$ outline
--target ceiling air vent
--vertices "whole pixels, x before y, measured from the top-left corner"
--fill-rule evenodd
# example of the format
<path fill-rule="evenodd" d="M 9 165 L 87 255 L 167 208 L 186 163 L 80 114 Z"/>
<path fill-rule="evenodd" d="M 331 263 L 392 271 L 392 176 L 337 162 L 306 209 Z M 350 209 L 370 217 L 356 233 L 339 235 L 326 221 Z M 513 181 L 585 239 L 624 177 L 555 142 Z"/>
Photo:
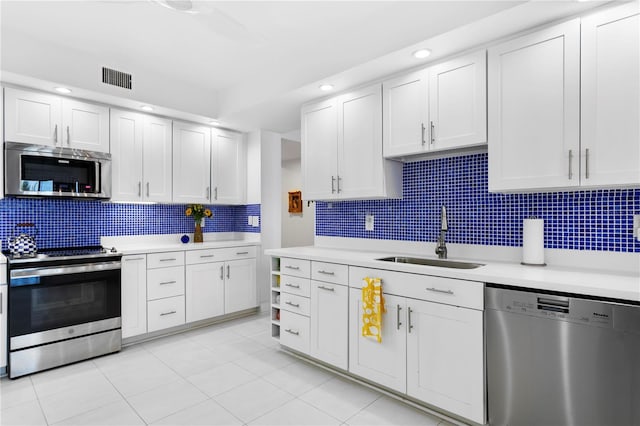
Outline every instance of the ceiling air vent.
<path fill-rule="evenodd" d="M 131 90 L 132 88 L 132 76 L 131 74 L 119 71 L 105 67 L 102 67 L 102 81 L 103 83 Z"/>

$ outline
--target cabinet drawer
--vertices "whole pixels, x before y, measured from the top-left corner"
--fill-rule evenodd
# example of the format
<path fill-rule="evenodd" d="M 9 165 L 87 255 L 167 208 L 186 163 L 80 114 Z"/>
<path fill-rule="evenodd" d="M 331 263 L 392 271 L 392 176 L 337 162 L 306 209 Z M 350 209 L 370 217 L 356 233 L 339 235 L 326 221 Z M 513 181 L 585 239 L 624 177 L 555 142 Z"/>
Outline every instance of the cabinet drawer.
<path fill-rule="evenodd" d="M 314 261 L 311 263 L 312 275 L 313 280 L 329 282 L 337 284 L 348 285 L 348 266 L 339 264 L 319 262 Z"/>
<path fill-rule="evenodd" d="M 286 311 L 282 311 L 280 323 L 281 327 L 280 339 L 280 343 L 285 346 L 289 347 L 300 352 L 307 353 L 309 352 L 309 341 L 310 343 L 309 331 L 310 327 L 309 318 L 304 316 Z"/>
<path fill-rule="evenodd" d="M 310 278 L 310 260 L 305 260 L 289 258 L 281 258 L 281 273 L 288 275 L 301 277 L 306 278 Z"/>
<path fill-rule="evenodd" d="M 282 310 L 285 310 L 303 315 L 309 316 L 310 310 L 310 302 L 309 298 L 304 297 L 285 293 L 282 293 L 280 305 Z"/>
<path fill-rule="evenodd" d="M 177 252 L 155 253 L 147 254 L 147 268 L 150 269 L 156 268 L 177 266 L 184 265 L 184 251 L 179 251 Z"/>
<path fill-rule="evenodd" d="M 180 325 L 185 323 L 185 300 L 184 296 L 177 296 L 168 298 L 151 301 L 147 303 L 148 317 L 148 332 L 158 331 L 163 329 Z"/>
<path fill-rule="evenodd" d="M 307 278 L 302 278 L 282 275 L 280 280 L 281 284 L 280 286 L 283 293 L 293 294 L 306 297 L 310 297 L 310 280 Z"/>
<path fill-rule="evenodd" d="M 392 271 L 357 267 L 349 267 L 349 287 L 361 288 L 365 277 L 382 278 L 383 293 L 392 294 L 412 298 L 480 310 L 484 310 L 484 283 L 480 282 Z"/>
<path fill-rule="evenodd" d="M 241 246 L 239 247 L 231 247 L 222 249 L 218 249 L 225 261 L 229 260 L 233 260 L 249 258 L 256 258 L 256 246 Z"/>
<path fill-rule="evenodd" d="M 185 253 L 185 262 L 187 265 L 204 263 L 222 261 L 224 260 L 220 252 L 220 249 L 207 249 L 203 250 L 190 250 Z"/>
<path fill-rule="evenodd" d="M 184 295 L 185 284 L 185 274 L 183 265 L 174 267 L 153 269 L 147 271 L 147 300 L 152 300 L 180 295 Z"/>

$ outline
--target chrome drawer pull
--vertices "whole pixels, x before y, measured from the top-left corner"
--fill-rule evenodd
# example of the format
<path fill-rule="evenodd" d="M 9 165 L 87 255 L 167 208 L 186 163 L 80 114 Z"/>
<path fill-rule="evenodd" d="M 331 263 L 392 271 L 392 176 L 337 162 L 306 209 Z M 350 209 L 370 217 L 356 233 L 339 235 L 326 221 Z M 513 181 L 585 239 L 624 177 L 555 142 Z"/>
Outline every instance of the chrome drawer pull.
<path fill-rule="evenodd" d="M 295 270 L 299 270 L 300 268 L 301 267 L 286 265 L 285 268 Z"/>
<path fill-rule="evenodd" d="M 174 284 L 177 282 L 175 280 L 173 281 L 160 282 L 159 285 L 163 285 Z"/>
<path fill-rule="evenodd" d="M 335 273 L 330 271 L 319 270 L 318 273 L 320 274 L 331 275 L 331 276 L 335 275 Z"/>
<path fill-rule="evenodd" d="M 299 304 L 295 304 L 289 301 L 286 301 L 285 304 L 298 308 L 301 306 Z"/>
<path fill-rule="evenodd" d="M 294 331 L 290 329 L 285 329 L 286 332 L 297 336 L 299 335 L 299 332 L 298 331 Z"/>
<path fill-rule="evenodd" d="M 431 287 L 433 288 L 426 288 L 427 291 L 437 292 L 440 293 L 453 295 L 455 293 L 451 290 L 443 290 L 435 288 Z"/>
<path fill-rule="evenodd" d="M 333 288 L 328 287 L 324 286 L 318 286 L 319 289 L 321 289 L 333 292 L 336 290 Z"/>
<path fill-rule="evenodd" d="M 162 259 L 158 260 L 161 262 L 170 261 L 175 261 L 178 259 L 174 258 L 170 258 L 166 259 Z"/>
<path fill-rule="evenodd" d="M 400 305 L 397 305 L 397 330 L 399 330 L 402 324 L 400 320 L 400 312 L 402 308 Z"/>
<path fill-rule="evenodd" d="M 201 255 L 200 258 L 212 258 L 215 256 L 212 254 L 210 255 Z"/>
<path fill-rule="evenodd" d="M 170 312 L 165 312 L 160 314 L 160 316 L 164 316 L 178 313 L 175 311 L 168 311 Z"/>
<path fill-rule="evenodd" d="M 237 252 L 236 255 L 246 255 L 250 253 L 247 251 L 243 251 L 245 252 Z"/>
<path fill-rule="evenodd" d="M 144 257 L 137 257 L 135 258 L 126 258 L 123 260 L 128 261 L 144 260 Z"/>
<path fill-rule="evenodd" d="M 286 283 L 285 286 L 298 289 L 300 288 L 300 285 L 296 285 L 288 283 Z"/>

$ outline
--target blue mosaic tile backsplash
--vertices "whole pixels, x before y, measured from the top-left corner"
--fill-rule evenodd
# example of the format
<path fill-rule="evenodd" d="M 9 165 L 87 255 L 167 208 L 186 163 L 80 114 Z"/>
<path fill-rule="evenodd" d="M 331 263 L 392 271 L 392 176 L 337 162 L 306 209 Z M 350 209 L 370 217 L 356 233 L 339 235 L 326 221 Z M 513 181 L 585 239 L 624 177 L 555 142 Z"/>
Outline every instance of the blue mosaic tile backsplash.
<path fill-rule="evenodd" d="M 439 233 L 440 207 L 443 203 L 447 207 L 449 231 L 446 236 L 447 242 L 455 243 L 517 247 L 522 245 L 522 223 L 524 218 L 535 217 L 545 219 L 545 248 L 632 252 L 640 253 L 640 243 L 632 237 L 633 214 L 640 214 L 640 189 L 625 189 L 519 194 L 488 193 L 487 153 L 464 156 L 429 160 L 405 164 L 403 171 L 403 200 L 389 200 L 329 202 L 316 202 L 316 235 L 414 241 L 436 241 Z M 367 213 L 375 215 L 374 231 L 365 231 L 365 217 Z"/>
<path fill-rule="evenodd" d="M 13 233 L 14 224 L 22 222 L 34 222 L 38 228 L 37 243 L 39 248 L 65 247 L 91 245 L 98 245 L 101 236 L 192 233 L 194 228 L 194 219 L 184 215 L 186 205 L 138 204 L 122 204 L 60 199 L 22 199 L 8 198 L 0 201 L 0 237 L 2 241 L 2 249 L 7 249 L 7 240 Z M 205 219 L 204 232 L 260 232 L 260 227 L 247 227 L 247 215 L 260 215 L 260 204 L 238 206 L 207 206 L 213 211 L 213 219 Z"/>

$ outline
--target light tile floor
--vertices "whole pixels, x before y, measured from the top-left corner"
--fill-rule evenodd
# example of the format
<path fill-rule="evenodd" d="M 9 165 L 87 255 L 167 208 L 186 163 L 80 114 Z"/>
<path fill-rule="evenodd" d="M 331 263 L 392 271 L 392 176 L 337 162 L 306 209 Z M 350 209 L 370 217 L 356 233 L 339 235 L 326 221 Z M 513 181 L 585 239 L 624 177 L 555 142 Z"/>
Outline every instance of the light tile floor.
<path fill-rule="evenodd" d="M 0 379 L 0 425 L 305 425 L 410 425 L 443 426 L 447 423 L 377 392 L 302 361 L 280 350 L 278 343 L 271 338 L 268 316 L 253 316 L 127 347 L 118 353 L 13 380 Z"/>

